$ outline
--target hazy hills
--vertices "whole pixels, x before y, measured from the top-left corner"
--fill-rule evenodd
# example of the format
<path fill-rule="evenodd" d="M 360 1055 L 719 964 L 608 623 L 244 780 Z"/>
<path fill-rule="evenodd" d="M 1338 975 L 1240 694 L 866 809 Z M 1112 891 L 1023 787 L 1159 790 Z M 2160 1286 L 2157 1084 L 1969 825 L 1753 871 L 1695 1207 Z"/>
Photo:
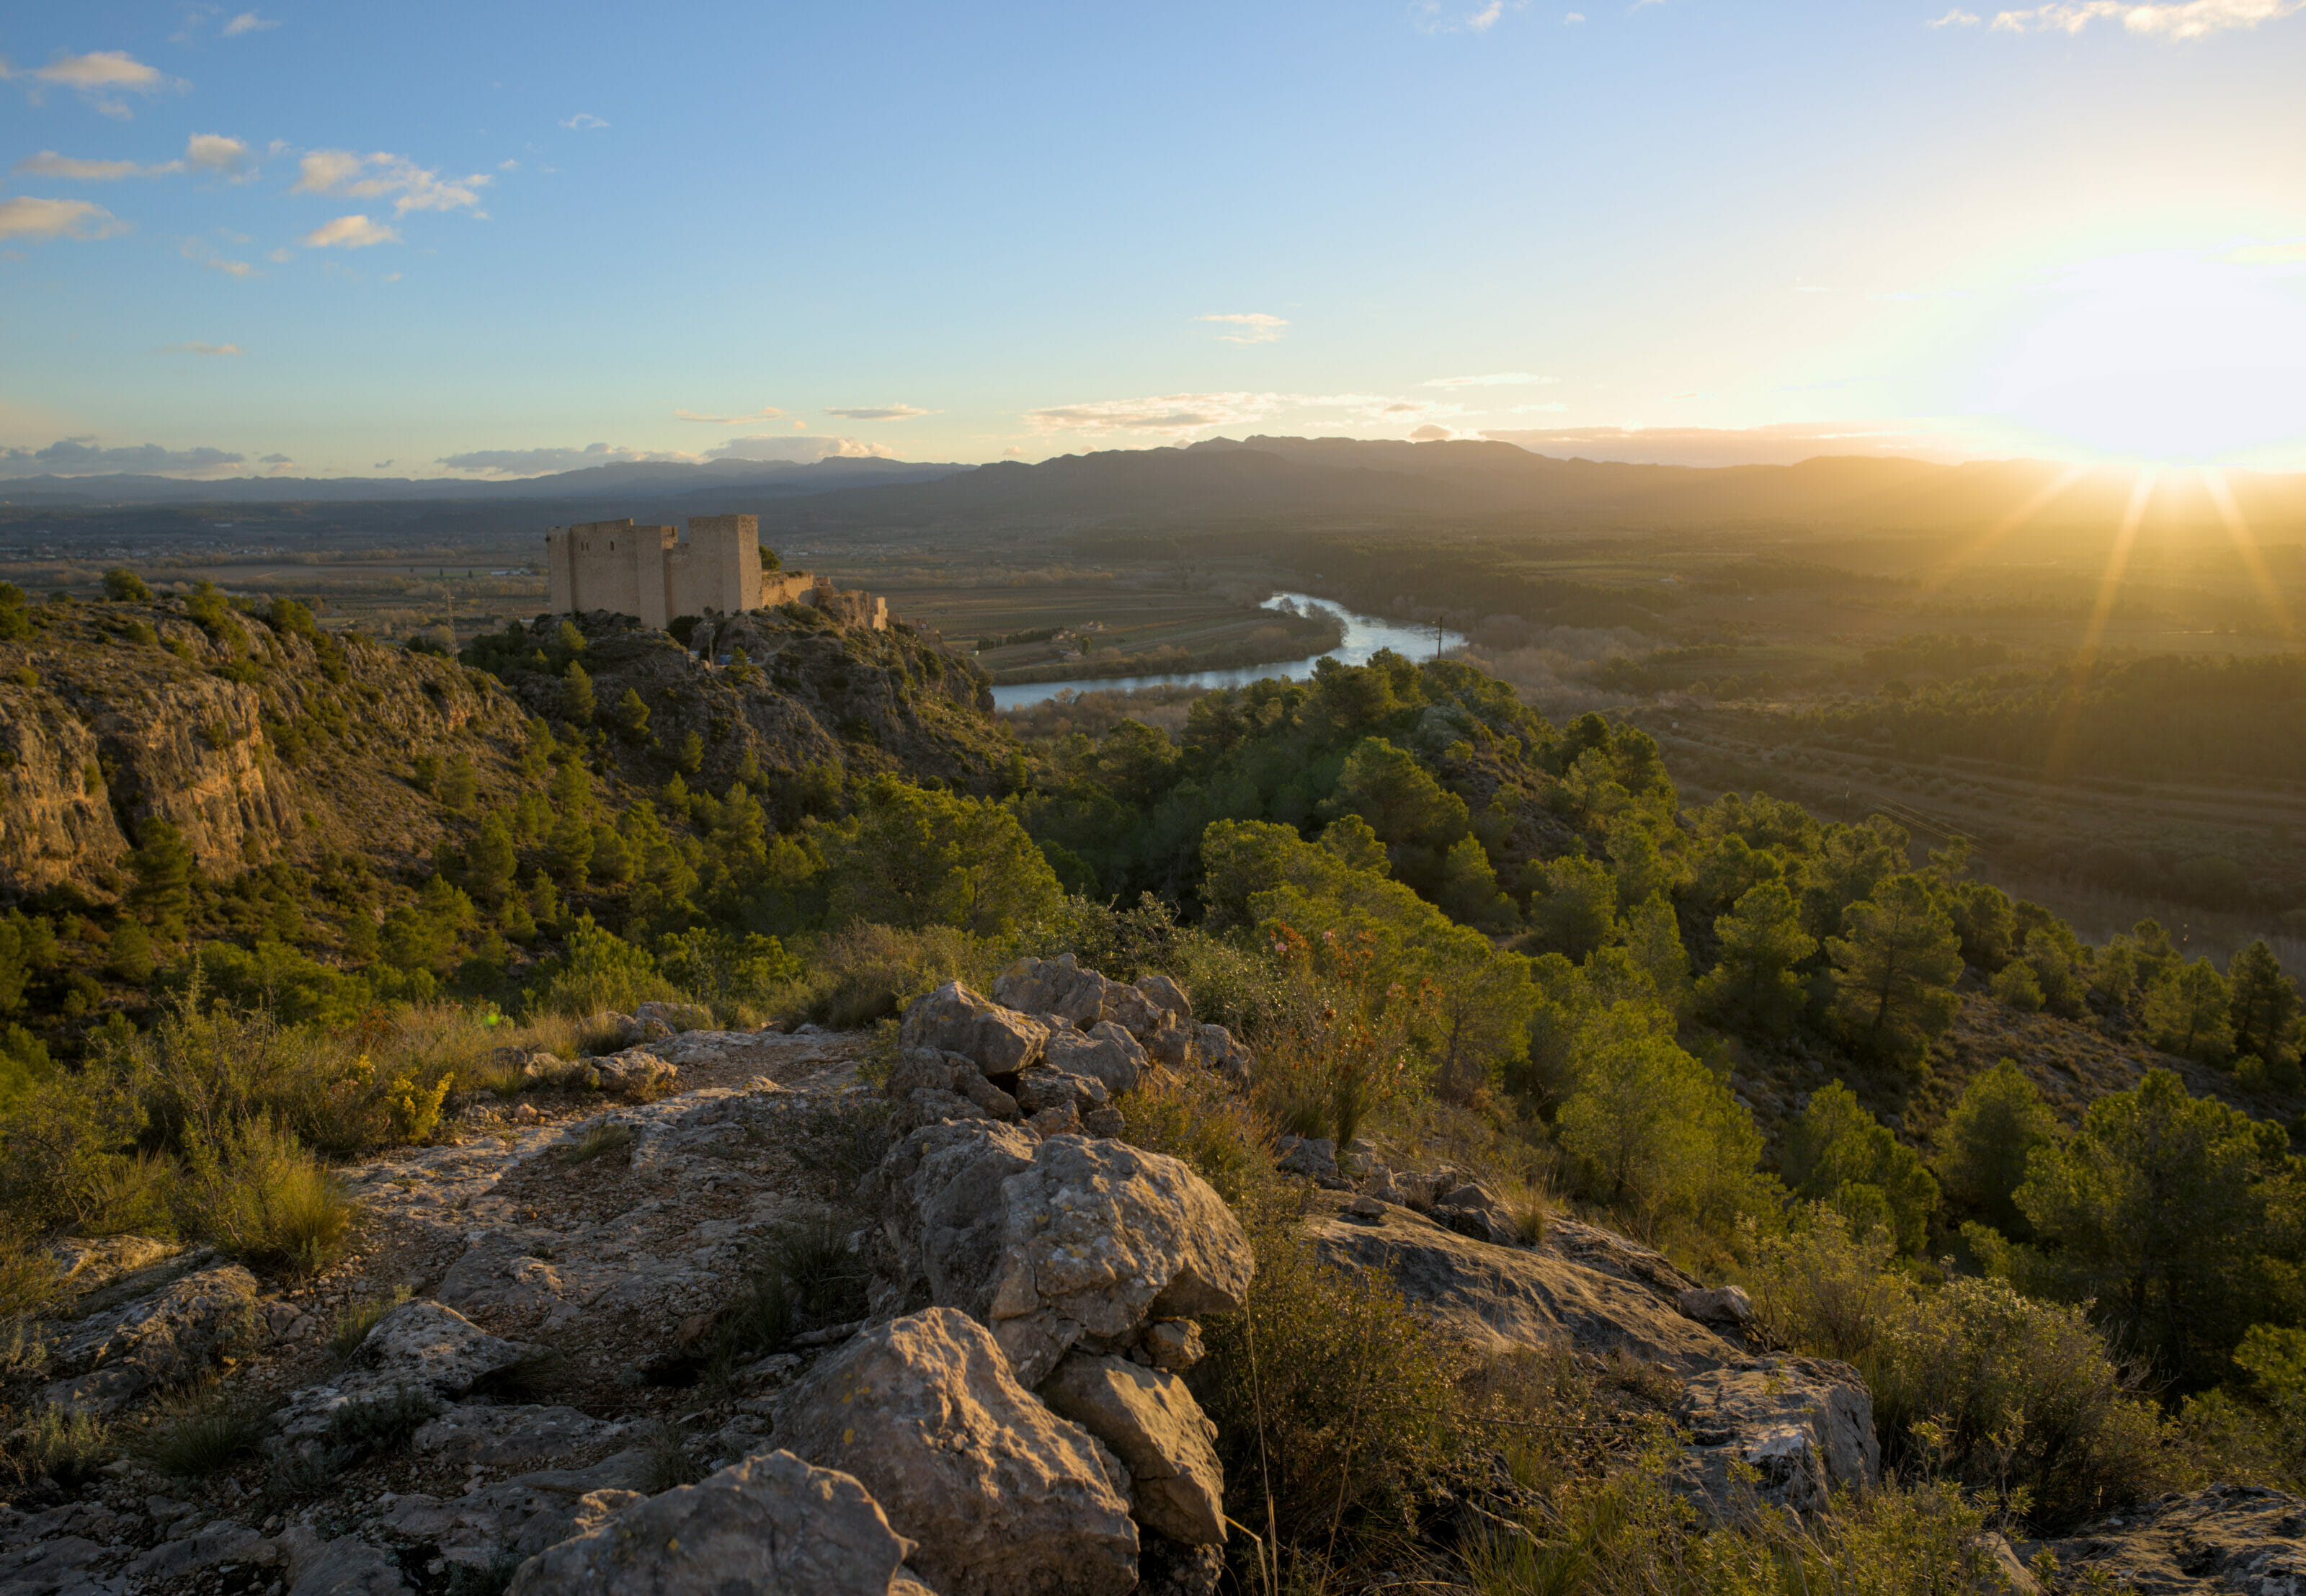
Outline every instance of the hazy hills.
<path fill-rule="evenodd" d="M 250 478 L 196 482 L 149 476 L 22 479 L 0 488 L 0 504 L 69 508 L 76 504 L 491 503 L 538 502 L 534 513 L 561 519 L 648 502 L 658 515 L 756 510 L 779 528 L 979 531 L 1021 525 L 1148 525 L 1307 513 L 1328 516 L 1497 518 L 1571 531 L 1770 527 L 1984 533 L 2015 518 L 2038 532 L 2111 533 L 2131 509 L 2138 474 L 2109 465 L 2080 472 L 2050 462 L 2019 460 L 1941 465 L 1885 456 L 1823 456 L 1789 465 L 1697 467 L 1556 458 L 1497 440 L 1405 441 L 1254 436 L 1154 449 L 1103 451 L 979 466 L 841 457 L 805 464 L 735 461 L 621 464 L 502 482 L 392 478 L 339 480 Z M 2138 516 L 2147 533 L 2245 524 L 2259 542 L 2306 539 L 2306 474 L 2225 474 L 2225 502 L 2200 473 L 2174 470 L 2156 478 Z"/>

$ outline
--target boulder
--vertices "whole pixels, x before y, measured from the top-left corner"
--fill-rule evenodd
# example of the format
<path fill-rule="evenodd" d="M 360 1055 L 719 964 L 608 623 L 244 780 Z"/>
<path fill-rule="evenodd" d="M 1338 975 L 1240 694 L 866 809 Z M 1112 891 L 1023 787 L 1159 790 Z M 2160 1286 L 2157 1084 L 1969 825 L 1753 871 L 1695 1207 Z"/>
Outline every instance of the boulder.
<path fill-rule="evenodd" d="M 1222 1025 L 1204 1024 L 1198 1028 L 1196 1044 L 1200 1056 L 1209 1068 L 1238 1085 L 1246 1086 L 1251 1080 L 1254 1068 L 1254 1054 Z"/>
<path fill-rule="evenodd" d="M 1285 1173 L 1301 1175 L 1319 1181 L 1339 1178 L 1332 1139 L 1302 1137 L 1285 1133 L 1276 1138 L 1274 1142 L 1277 1167 Z"/>
<path fill-rule="evenodd" d="M 1015 1072 L 1039 1059 L 1049 1028 L 1040 1021 L 990 1002 L 956 979 L 909 1004 L 901 1020 L 900 1042 L 906 1048 L 926 1047 L 959 1054 L 975 1063 L 983 1074 L 1002 1075 Z"/>
<path fill-rule="evenodd" d="M 1003 973 L 993 987 L 995 999 L 1026 1013 L 1055 1015 L 1086 1031 L 1103 1022 L 1112 1022 L 1135 1037 L 1153 1029 L 1161 1011 L 1140 988 L 1109 980 L 1097 972 L 1080 968 L 1074 955 L 1068 953 L 1051 960 L 1021 959 Z"/>
<path fill-rule="evenodd" d="M 575 1060 L 563 1059 L 549 1052 L 538 1051 L 527 1054 L 522 1070 L 524 1077 L 547 1086 L 582 1084 L 593 1078 L 588 1065 Z"/>
<path fill-rule="evenodd" d="M 1027 1383 L 1038 1383 L 1077 1342 L 1091 1352 L 1115 1352 L 1132 1343 L 1147 1319 L 1172 1319 L 1237 1310 L 1254 1270 L 1254 1255 L 1238 1222 L 1217 1194 L 1178 1159 L 1106 1139 L 1059 1135 L 1040 1141 L 1030 1167 L 1003 1181 L 1004 1246 L 981 1296 L 976 1292 L 935 1300 L 981 1310 Z"/>
<path fill-rule="evenodd" d="M 1150 1360 L 1153 1368 L 1180 1374 L 1200 1361 L 1206 1353 L 1198 1323 L 1190 1319 L 1157 1320 L 1145 1327 L 1140 1346 Z"/>
<path fill-rule="evenodd" d="M 1099 1080 L 1111 1094 L 1123 1093 L 1133 1088 L 1149 1064 L 1146 1050 L 1131 1032 L 1112 1021 L 1098 1021 L 1087 1031 L 1056 1030 L 1047 1037 L 1043 1057 L 1050 1067 L 1065 1073 L 1090 1077 Z"/>
<path fill-rule="evenodd" d="M 689 1003 L 649 1001 L 636 1006 L 632 1018 L 645 1027 L 653 1024 L 663 1027 L 667 1035 L 711 1029 L 714 1022 L 710 1010 L 702 1005 Z"/>
<path fill-rule="evenodd" d="M 1190 1021 L 1191 1018 L 1191 1003 L 1183 989 L 1168 976 L 1156 973 L 1145 976 L 1135 984 L 1138 990 L 1157 1012 L 1172 1016 L 1179 1021 Z"/>
<path fill-rule="evenodd" d="M 604 1522 L 537 1554 L 522 1566 L 510 1586 L 511 1596 L 585 1591 L 646 1592 L 648 1596 L 887 1596 L 912 1545 L 893 1530 L 880 1506 L 853 1476 L 809 1465 L 789 1451 L 777 1450 L 738 1462 L 701 1482 L 627 1502 Z"/>
<path fill-rule="evenodd" d="M 1677 1305 L 1685 1315 L 1702 1323 L 1741 1327 L 1751 1321 L 1755 1314 L 1750 1298 L 1745 1290 L 1733 1284 L 1716 1287 L 1686 1289 L 1677 1293 Z"/>
<path fill-rule="evenodd" d="M 2248 1592 L 2251 1596 L 2292 1596 L 2306 1588 L 2306 1502 L 2297 1496 L 2257 1487 L 2214 1484 L 2202 1489 L 2125 1504 L 2054 1541 L 2020 1543 L 2014 1551 L 2028 1562 L 2046 1546 L 2058 1559 L 2063 1588 L 2125 1590 L 2157 1596 L 2200 1592 Z"/>
<path fill-rule="evenodd" d="M 1194 1054 L 1195 1028 L 1173 1014 L 1164 1011 L 1154 1027 L 1140 1038 L 1149 1058 L 1157 1064 L 1170 1070 L 1183 1070 L 1192 1061 Z"/>
<path fill-rule="evenodd" d="M 1314 1194 L 1303 1232 L 1324 1262 L 1383 1270 L 1410 1300 L 1425 1307 L 1441 1326 L 1478 1348 L 1502 1351 L 1521 1347 L 1570 1347 L 1598 1354 L 1615 1350 L 1689 1374 L 1738 1360 L 1741 1352 L 1718 1336 L 1683 1316 L 1670 1298 L 1627 1280 L 1571 1261 L 1557 1254 L 1550 1236 L 1542 1249 L 1505 1248 L 1463 1236 L 1406 1209 L 1387 1204 L 1375 1221 L 1347 1216 L 1348 1196 L 1324 1192 Z"/>
<path fill-rule="evenodd" d="M 347 1534 L 323 1542 L 309 1530 L 293 1530 L 278 1539 L 288 1562 L 287 1596 L 408 1596 L 408 1590 L 394 1557 L 356 1536 Z"/>
<path fill-rule="evenodd" d="M 280 1433 L 292 1439 L 320 1433 L 337 1409 L 350 1402 L 379 1400 L 403 1387 L 441 1400 L 463 1395 L 480 1382 L 534 1352 L 528 1344 L 492 1336 L 451 1309 L 427 1299 L 401 1303 L 380 1318 L 355 1352 L 351 1366 L 323 1382 L 296 1391 L 279 1413 Z"/>
<path fill-rule="evenodd" d="M 252 1272 L 238 1264 L 220 1264 L 177 1276 L 147 1293 L 82 1319 L 51 1351 L 51 1371 L 65 1376 L 42 1392 L 44 1403 L 113 1411 L 147 1387 L 186 1383 L 206 1373 L 222 1357 L 260 1342 L 266 1331 L 256 1302 L 260 1285 Z"/>
<path fill-rule="evenodd" d="M 678 1074 L 676 1068 L 653 1052 L 640 1047 L 631 1047 L 612 1054 L 596 1057 L 591 1061 L 589 1082 L 597 1088 L 639 1101 L 648 1101 L 670 1090 Z"/>
<path fill-rule="evenodd" d="M 1077 1422 L 1107 1446 L 1131 1470 L 1132 1514 L 1143 1527 L 1184 1546 L 1222 1543 L 1226 1538 L 1222 1470 L 1215 1452 L 1216 1430 L 1177 1376 L 1117 1358 L 1090 1356 L 1069 1353 L 1038 1388 L 1042 1399 L 1055 1413 Z"/>
<path fill-rule="evenodd" d="M 1698 1499 L 1716 1518 L 1731 1519 L 1760 1505 L 1810 1514 L 1828 1507 L 1834 1489 L 1862 1489 L 1880 1481 L 1880 1450 L 1874 1430 L 1871 1396 L 1861 1377 L 1847 1363 L 1807 1358 L 1773 1357 L 1736 1362 L 1691 1377 L 1673 1411 L 1676 1421 L 1692 1438 L 1675 1478 L 1676 1489 Z M 1741 1463 L 1759 1476 L 1749 1482 L 1734 1477 Z"/>
<path fill-rule="evenodd" d="M 1007 1238 L 1004 1182 L 1032 1165 L 1038 1147 L 1032 1133 L 1021 1129 L 982 1121 L 938 1124 L 914 1131 L 888 1153 L 877 1175 L 886 1193 L 884 1233 L 899 1261 L 897 1269 L 910 1298 L 957 1306 L 982 1316 Z"/>
<path fill-rule="evenodd" d="M 925 1582 L 946 1596 L 1123 1596 L 1138 1583 L 1138 1532 L 1114 1472 L 1120 1470 L 1086 1430 L 1055 1415 L 1017 1380 L 1002 1349 L 983 1326 L 951 1308 L 935 1308 L 868 1329 L 817 1365 L 788 1395 L 776 1431 L 790 1450 L 822 1468 L 853 1475 L 880 1505 L 895 1532 L 919 1544 L 911 1560 Z"/>

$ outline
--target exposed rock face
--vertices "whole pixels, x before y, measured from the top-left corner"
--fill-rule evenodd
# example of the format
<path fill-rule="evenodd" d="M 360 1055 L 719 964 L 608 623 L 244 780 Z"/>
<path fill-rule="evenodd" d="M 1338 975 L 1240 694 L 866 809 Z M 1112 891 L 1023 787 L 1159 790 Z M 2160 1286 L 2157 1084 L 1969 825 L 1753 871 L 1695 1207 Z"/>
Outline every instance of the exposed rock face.
<path fill-rule="evenodd" d="M 777 1434 L 799 1457 L 854 1476 L 881 1506 L 896 1532 L 918 1543 L 912 1564 L 943 1596 L 1123 1596 L 1137 1584 L 1138 1533 L 1113 1471 L 1120 1468 L 1085 1430 L 1055 1415 L 1017 1381 L 1001 1348 L 984 1327 L 952 1309 L 935 1308 L 867 1330 L 813 1370 L 788 1399 Z"/>
<path fill-rule="evenodd" d="M 613 1054 L 590 1060 L 589 1084 L 631 1099 L 645 1101 L 670 1089 L 677 1075 L 676 1067 L 645 1048 L 632 1047 Z"/>
<path fill-rule="evenodd" d="M 556 1405 L 453 1405 L 418 1429 L 411 1442 L 416 1452 L 464 1469 L 525 1470 L 564 1458 L 572 1452 L 622 1433 L 626 1426 L 591 1418 L 575 1408 Z"/>
<path fill-rule="evenodd" d="M 1237 1310 L 1254 1270 L 1254 1255 L 1238 1222 L 1213 1190 L 1177 1159 L 1107 1140 L 1059 1135 L 1039 1143 L 1030 1169 L 1003 1182 L 1004 1245 L 985 1312 L 1025 1381 L 1036 1384 L 1077 1341 L 1095 1352 L 1127 1344 L 1149 1318 L 1175 1319 Z"/>
<path fill-rule="evenodd" d="M 2111 1576 L 2113 1586 L 2157 1596 L 2216 1592 L 2253 1596 L 2294 1596 L 2306 1590 L 2306 1499 L 2253 1487 L 2214 1485 L 2198 1492 L 2172 1494 L 2118 1509 L 2062 1540 L 2018 1545 L 2016 1554 L 2028 1562 L 2045 1544 L 2057 1557 L 2062 1575 L 2087 1578 L 2099 1570 Z"/>
<path fill-rule="evenodd" d="M 1749 1295 L 1739 1286 L 1728 1285 L 1713 1288 L 1691 1288 L 1677 1293 L 1677 1303 L 1682 1312 L 1701 1323 L 1741 1327 L 1752 1321 L 1754 1310 Z"/>
<path fill-rule="evenodd" d="M 463 1395 L 488 1376 L 502 1370 L 534 1351 L 528 1345 L 491 1336 L 452 1310 L 433 1301 L 403 1302 L 379 1319 L 355 1353 L 354 1365 L 325 1384 L 307 1387 L 297 1392 L 281 1413 L 281 1434 L 294 1438 L 320 1433 L 336 1410 L 348 1403 L 374 1401 L 404 1387 L 440 1399 Z"/>
<path fill-rule="evenodd" d="M 1094 1078 L 1112 1094 L 1124 1093 L 1135 1086 L 1148 1065 L 1147 1053 L 1132 1034 L 1116 1023 L 1100 1020 L 1085 1033 L 1075 1029 L 1053 1030 L 1046 1040 L 1043 1055 L 1049 1066 L 1062 1073 Z"/>
<path fill-rule="evenodd" d="M 1325 1261 L 1382 1269 L 1411 1300 L 1430 1309 L 1443 1325 L 1477 1346 L 1504 1350 L 1517 1346 L 1573 1346 L 1596 1354 L 1616 1349 L 1687 1373 L 1738 1360 L 1739 1350 L 1681 1314 L 1672 1299 L 1621 1277 L 1564 1259 L 1550 1239 L 1545 1249 L 1506 1248 L 1463 1237 L 1405 1208 L 1386 1205 L 1374 1221 L 1348 1217 L 1344 1196 L 1322 1193 L 1306 1224 L 1307 1236 Z"/>
<path fill-rule="evenodd" d="M 1127 1464 L 1132 1476 L 1132 1514 L 1145 1528 L 1183 1545 L 1220 1544 L 1226 1538 L 1222 1472 L 1215 1452 L 1216 1429 L 1176 1376 L 1121 1359 L 1068 1354 L 1038 1389 L 1040 1396 L 1055 1412 L 1085 1427 Z"/>
<path fill-rule="evenodd" d="M 43 1395 L 48 1403 L 88 1406 L 109 1413 L 148 1387 L 188 1382 L 210 1370 L 219 1357 L 256 1337 L 259 1332 L 255 1303 L 259 1287 L 253 1274 L 239 1265 L 220 1264 L 182 1275 L 114 1309 L 92 1313 L 60 1341 L 51 1355 L 51 1372 L 61 1377 Z M 165 1267 L 149 1272 L 165 1277 Z"/>
<path fill-rule="evenodd" d="M 1693 1376 L 1673 1413 L 1693 1438 L 1677 1477 L 1679 1488 L 1701 1498 L 1715 1516 L 1732 1518 L 1758 1504 L 1807 1514 L 1825 1509 L 1834 1489 L 1859 1489 L 1879 1482 L 1881 1464 L 1869 1391 L 1857 1371 L 1846 1363 L 1806 1358 L 1775 1357 L 1747 1361 Z M 1733 1466 L 1742 1463 L 1760 1475 L 1751 1485 L 1733 1480 Z"/>
<path fill-rule="evenodd" d="M 892 1529 L 880 1506 L 852 1476 L 809 1465 L 788 1451 L 778 1450 L 736 1464 L 700 1482 L 628 1503 L 605 1522 L 538 1554 L 522 1566 L 510 1589 L 514 1596 L 545 1596 L 576 1591 L 648 1592 L 650 1596 L 887 1596 L 912 1545 Z"/>
<path fill-rule="evenodd" d="M 1144 992 L 1080 967 L 1070 952 L 1053 959 L 1021 959 L 1004 972 L 994 986 L 995 999 L 1023 1013 L 1056 1015 L 1084 1031 L 1108 1021 L 1136 1037 L 1152 1029 L 1159 1010 Z"/>
<path fill-rule="evenodd" d="M 931 1048 L 969 1058 L 986 1075 L 1011 1074 L 1039 1060 L 1049 1034 L 1046 1025 L 989 1001 L 958 981 L 952 981 L 908 1006 L 901 1025 L 901 1040 L 905 1048 Z"/>

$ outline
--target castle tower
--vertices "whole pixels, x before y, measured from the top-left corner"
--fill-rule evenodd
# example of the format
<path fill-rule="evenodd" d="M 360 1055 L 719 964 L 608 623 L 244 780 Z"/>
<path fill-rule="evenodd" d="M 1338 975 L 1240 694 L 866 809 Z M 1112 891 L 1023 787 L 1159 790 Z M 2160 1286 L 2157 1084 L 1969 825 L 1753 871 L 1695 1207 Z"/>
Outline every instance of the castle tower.
<path fill-rule="evenodd" d="M 635 616 L 648 625 L 661 627 L 670 621 L 667 551 L 676 545 L 676 529 L 670 525 L 641 525 L 628 518 L 548 529 L 549 601 L 554 612 L 568 613 L 600 610 Z"/>
<path fill-rule="evenodd" d="M 729 614 L 743 613 L 761 607 L 762 590 L 757 517 L 749 514 L 690 517 L 683 568 L 678 571 L 671 594 L 674 614 L 702 615 L 707 609 Z"/>

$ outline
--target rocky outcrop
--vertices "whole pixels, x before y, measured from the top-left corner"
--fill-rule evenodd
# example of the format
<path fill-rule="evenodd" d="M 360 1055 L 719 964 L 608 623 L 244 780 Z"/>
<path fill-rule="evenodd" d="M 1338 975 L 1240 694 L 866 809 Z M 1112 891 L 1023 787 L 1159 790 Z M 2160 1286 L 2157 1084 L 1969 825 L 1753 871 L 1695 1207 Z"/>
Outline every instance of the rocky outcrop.
<path fill-rule="evenodd" d="M 260 1332 L 255 1308 L 259 1283 L 250 1271 L 237 1264 L 216 1264 L 175 1276 L 133 1298 L 108 1311 L 90 1312 L 57 1342 L 50 1356 L 49 1372 L 56 1377 L 41 1398 L 47 1404 L 112 1412 L 148 1388 L 187 1383 L 210 1371 L 220 1358 L 253 1343 Z M 165 1264 L 147 1276 L 165 1275 Z M 116 1284 L 137 1284 L 133 1276 Z"/>
<path fill-rule="evenodd" d="M 1019 1382 L 1003 1349 L 983 1326 L 953 1309 L 934 1308 L 866 1331 L 822 1363 L 788 1396 L 777 1436 L 789 1449 L 818 1466 L 854 1476 L 879 1504 L 896 1532 L 919 1544 L 911 1563 L 943 1596 L 1123 1596 L 1138 1583 L 1138 1534 L 1123 1493 L 1128 1473 L 1086 1430 L 1055 1415 Z"/>
<path fill-rule="evenodd" d="M 2014 1552 L 2027 1563 L 2046 1548 L 2057 1558 L 2063 1585 L 2070 1578 L 2078 1589 L 2094 1589 L 2096 1577 L 2104 1575 L 2109 1587 L 2159 1596 L 2216 1592 L 2242 1596 L 2296 1596 L 2306 1590 L 2306 1499 L 2255 1487 L 2213 1485 L 2197 1492 L 2171 1494 L 2121 1507 L 2055 1541 L 2019 1543 Z"/>
<path fill-rule="evenodd" d="M 1880 1451 L 1874 1430 L 1871 1395 L 1862 1378 L 1849 1364 L 1809 1358 L 1775 1357 L 1745 1361 L 1699 1373 L 1689 1379 L 1673 1411 L 1676 1421 L 1691 1437 L 1676 1477 L 1677 1488 L 1697 1499 L 1716 1517 L 1732 1520 L 1759 1506 L 1785 1508 L 1806 1515 L 1828 1508 L 1833 1490 L 1861 1490 L 1880 1481 Z"/>
<path fill-rule="evenodd" d="M 660 1596 L 888 1596 L 913 1545 L 893 1530 L 881 1507 L 853 1476 L 809 1465 L 789 1451 L 778 1450 L 737 1463 L 698 1483 L 628 1503 L 602 1523 L 539 1554 L 522 1566 L 510 1588 L 511 1596 L 551 1596 L 581 1591 L 645 1592 Z"/>
<path fill-rule="evenodd" d="M 318 1435 L 327 1429 L 335 1412 L 349 1404 L 379 1401 L 406 1389 L 439 1400 L 460 1395 L 533 1353 L 533 1347 L 490 1335 L 454 1310 L 431 1301 L 414 1301 L 390 1310 L 376 1322 L 354 1354 L 351 1366 L 325 1382 L 298 1390 L 279 1415 L 279 1433 L 291 1438 Z"/>
<path fill-rule="evenodd" d="M 988 1077 L 1013 1073 L 1038 1061 L 1048 1037 L 1047 1025 L 987 1000 L 956 979 L 913 1003 L 906 1010 L 901 1024 L 901 1044 L 906 1048 L 932 1049 L 969 1059 Z"/>
<path fill-rule="evenodd" d="M 1039 1388 L 1039 1395 L 1054 1412 L 1081 1425 L 1123 1460 L 1132 1472 L 1132 1513 L 1145 1528 L 1183 1545 L 1220 1544 L 1226 1537 L 1223 1504 L 1223 1474 L 1214 1448 L 1217 1431 L 1175 1375 L 1117 1358 L 1071 1354 L 1064 1358 Z"/>
<path fill-rule="evenodd" d="M 1730 1343 L 1684 1316 L 1673 1300 L 1646 1286 L 1563 1257 L 1550 1243 L 1541 1250 L 1494 1245 L 1461 1235 L 1405 1208 L 1382 1203 L 1374 1216 L 1354 1216 L 1343 1194 L 1317 1193 L 1304 1228 L 1319 1256 L 1328 1262 L 1382 1270 L 1410 1300 L 1426 1309 L 1439 1323 L 1476 1347 L 1503 1351 L 1517 1347 L 1570 1347 L 1598 1354 L 1615 1350 L 1690 1374 L 1734 1361 L 1742 1354 Z"/>

